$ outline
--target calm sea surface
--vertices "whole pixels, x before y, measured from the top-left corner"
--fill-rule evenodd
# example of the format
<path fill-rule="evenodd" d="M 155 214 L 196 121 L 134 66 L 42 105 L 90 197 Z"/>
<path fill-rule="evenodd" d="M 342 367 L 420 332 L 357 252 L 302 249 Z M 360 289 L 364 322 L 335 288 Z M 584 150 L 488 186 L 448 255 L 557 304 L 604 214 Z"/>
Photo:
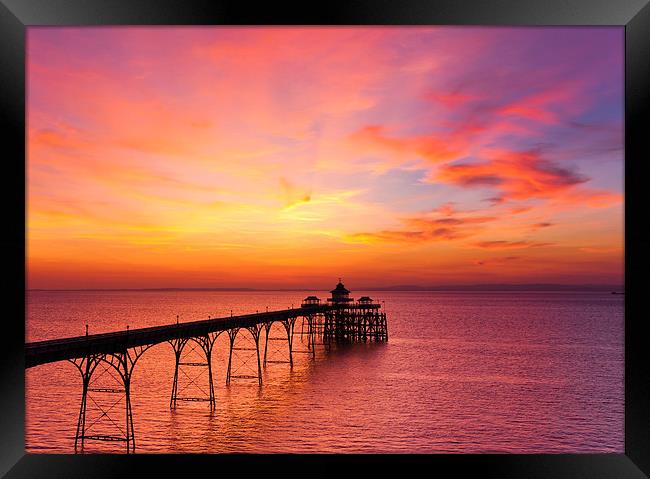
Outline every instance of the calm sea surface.
<path fill-rule="evenodd" d="M 624 452 L 624 297 L 607 293 L 542 292 L 387 292 L 353 291 L 352 297 L 366 295 L 385 301 L 390 342 L 347 345 L 327 350 L 318 344 L 315 358 L 296 351 L 292 370 L 287 363 L 269 363 L 263 373 L 263 386 L 246 379 L 235 379 L 226 387 L 227 335 L 218 337 L 213 355 L 217 409 L 211 413 L 206 402 L 183 402 L 173 411 L 168 407 L 174 371 L 174 356 L 170 344 L 162 343 L 147 350 L 135 366 L 131 388 L 137 452 L 150 453 L 287 452 L 580 453 Z M 287 308 L 313 293 L 325 299 L 327 292 L 34 292 L 28 292 L 26 336 L 28 342 L 84 334 L 88 322 L 90 334 L 172 323 L 218 316 Z M 72 453 L 81 394 L 81 378 L 76 368 L 66 361 L 36 367 L 26 370 L 26 451 L 37 453 Z M 124 428 L 124 403 L 118 395 L 99 394 L 88 400 L 87 433 L 119 434 L 119 427 Z M 179 387 L 187 395 L 199 394 L 207 382 L 206 368 L 188 367 L 179 374 Z M 253 374 L 257 363 L 248 350 L 239 350 L 232 367 L 241 374 Z M 86 452 L 123 452 L 124 444 L 87 442 Z M 270 341 L 268 359 L 287 359 L 286 343 Z M 306 338 L 295 335 L 294 350 L 307 350 Z M 97 377 L 97 384 L 108 386 L 112 379 L 110 370 Z M 242 334 L 237 346 L 246 346 L 246 336 Z M 280 325 L 270 335 L 280 337 Z M 195 352 L 186 351 L 188 362 Z"/>

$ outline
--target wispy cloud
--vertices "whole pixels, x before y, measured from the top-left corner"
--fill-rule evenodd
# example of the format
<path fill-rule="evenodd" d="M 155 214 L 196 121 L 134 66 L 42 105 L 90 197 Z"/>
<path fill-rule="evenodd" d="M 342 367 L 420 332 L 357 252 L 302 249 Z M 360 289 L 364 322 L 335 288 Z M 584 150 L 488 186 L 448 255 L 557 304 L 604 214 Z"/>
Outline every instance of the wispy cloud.
<path fill-rule="evenodd" d="M 519 260 L 523 257 L 519 256 L 506 256 L 504 257 L 492 257 L 474 260 L 473 263 L 478 266 L 495 266 L 499 267 L 510 262 Z"/>
<path fill-rule="evenodd" d="M 443 205 L 442 210 L 445 216 L 435 217 L 441 214 L 439 208 L 428 214 L 416 217 L 408 217 L 401 220 L 406 228 L 398 230 L 384 230 L 376 232 L 355 233 L 347 236 L 350 241 L 371 242 L 414 242 L 418 243 L 460 240 L 475 235 L 482 230 L 480 225 L 496 221 L 498 217 L 490 216 L 473 216 L 456 212 L 447 205 Z"/>
<path fill-rule="evenodd" d="M 502 240 L 491 240 L 489 241 L 481 241 L 473 244 L 477 247 L 485 249 L 519 249 L 535 247 L 539 247 L 550 246 L 554 244 L 552 243 L 535 241 L 523 240 L 516 241 Z"/>
<path fill-rule="evenodd" d="M 280 183 L 281 195 L 285 208 L 289 208 L 302 203 L 308 203 L 311 199 L 311 192 L 306 189 L 298 187 L 282 176 L 279 181 Z"/>

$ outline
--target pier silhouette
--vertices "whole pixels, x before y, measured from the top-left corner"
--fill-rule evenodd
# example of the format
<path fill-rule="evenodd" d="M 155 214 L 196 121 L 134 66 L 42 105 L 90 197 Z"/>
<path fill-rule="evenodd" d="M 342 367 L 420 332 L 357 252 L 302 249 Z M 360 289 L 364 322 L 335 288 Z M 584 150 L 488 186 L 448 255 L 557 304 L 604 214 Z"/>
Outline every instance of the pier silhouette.
<path fill-rule="evenodd" d="M 262 367 L 273 361 L 266 359 L 269 341 L 286 341 L 289 365 L 293 366 L 293 341 L 296 320 L 303 319 L 299 335 L 307 337 L 307 352 L 314 356 L 317 342 L 328 346 L 333 343 L 364 341 L 388 341 L 386 314 L 379 303 L 366 296 L 356 301 L 349 297 L 350 292 L 340 281 L 324 304 L 316 295 L 305 298 L 300 307 L 181 323 L 177 321 L 168 325 L 135 329 L 101 334 L 87 334 L 82 336 L 26 343 L 25 348 L 25 367 L 29 368 L 58 361 L 69 361 L 77 367 L 82 379 L 82 394 L 74 445 L 75 452 L 82 451 L 86 441 L 124 441 L 127 452 L 135 452 L 135 436 L 131 403 L 131 376 L 138 359 L 152 346 L 166 342 L 170 344 L 174 352 L 175 368 L 170 399 L 170 408 L 175 408 L 178 401 L 207 402 L 212 410 L 216 407 L 212 366 L 212 352 L 217 338 L 225 332 L 228 336 L 229 351 L 227 371 L 225 381 L 228 386 L 232 379 L 254 379 L 262 386 Z M 107 417 L 116 427 L 116 434 L 90 434 L 87 418 L 88 399 L 95 395 L 121 395 L 114 404 L 124 399 L 122 427 L 109 416 L 110 410 L 100 409 L 103 417 Z M 207 368 L 207 390 L 200 388 L 204 395 L 182 396 L 183 389 L 179 390 L 179 371 L 192 381 L 185 369 Z M 241 374 L 233 370 L 233 354 L 243 350 L 249 351 L 256 360 L 256 374 Z M 110 387 L 93 383 L 95 371 L 108 372 L 117 384 Z M 272 326 L 277 323 L 281 324 L 287 336 L 270 336 Z M 184 360 L 182 354 L 188 349 L 201 356 L 200 360 Z M 248 336 L 250 347 L 236 347 L 236 339 L 242 335 Z M 263 356 L 260 351 L 262 336 L 264 345 Z"/>

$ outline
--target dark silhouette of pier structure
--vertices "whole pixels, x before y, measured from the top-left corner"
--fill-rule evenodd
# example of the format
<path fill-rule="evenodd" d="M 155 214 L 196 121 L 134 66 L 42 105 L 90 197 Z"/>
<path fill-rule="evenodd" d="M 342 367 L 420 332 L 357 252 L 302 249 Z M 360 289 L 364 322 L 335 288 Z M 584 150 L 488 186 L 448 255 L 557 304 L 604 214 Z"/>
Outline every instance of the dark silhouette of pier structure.
<path fill-rule="evenodd" d="M 134 329 L 117 332 L 89 335 L 86 325 L 86 336 L 81 336 L 27 343 L 25 347 L 25 363 L 27 368 L 58 361 L 69 361 L 77 367 L 82 379 L 82 393 L 74 444 L 75 452 L 82 451 L 88 440 L 125 442 L 127 453 L 135 451 L 135 436 L 131 403 L 131 376 L 138 359 L 152 346 L 165 342 L 170 344 L 174 352 L 175 368 L 170 399 L 170 408 L 174 409 L 179 401 L 208 402 L 210 409 L 216 408 L 212 354 L 216 339 L 223 333 L 228 335 L 229 353 L 225 383 L 229 386 L 232 379 L 254 379 L 262 386 L 262 368 L 272 362 L 288 362 L 292 367 L 294 352 L 303 352 L 315 357 L 315 346 L 319 343 L 328 348 L 331 344 L 364 341 L 388 341 L 386 314 L 380 304 L 367 297 L 360 298 L 356 301 L 349 297 L 349 292 L 340 281 L 324 304 L 317 296 L 308 296 L 298 308 L 241 315 L 180 323 L 177 316 L 176 324 Z M 179 372 L 194 382 L 186 369 L 207 368 L 207 391 L 201 388 L 202 395 L 182 396 L 184 389 L 179 389 Z M 117 399 L 109 409 L 100 408 L 100 418 L 89 424 L 87 414 L 88 399 L 97 405 L 92 395 L 118 395 Z M 233 369 L 233 357 L 240 351 L 248 351 L 256 361 L 256 374 L 240 374 Z M 288 361 L 271 360 L 266 357 L 270 341 L 286 342 Z M 119 434 L 91 434 L 89 428 L 104 416 L 112 422 Z M 307 351 L 293 351 L 295 322 L 302 319 L 299 335 L 307 337 Z M 116 422 L 108 413 L 124 398 L 124 422 Z M 101 375 L 110 376 L 118 385 L 108 386 L 97 383 L 94 378 Z M 272 326 L 277 323 L 282 324 L 284 335 L 272 336 Z M 237 346 L 236 339 L 243 335 L 248 337 L 248 347 Z M 262 336 L 264 344 L 263 356 L 260 351 Z"/>

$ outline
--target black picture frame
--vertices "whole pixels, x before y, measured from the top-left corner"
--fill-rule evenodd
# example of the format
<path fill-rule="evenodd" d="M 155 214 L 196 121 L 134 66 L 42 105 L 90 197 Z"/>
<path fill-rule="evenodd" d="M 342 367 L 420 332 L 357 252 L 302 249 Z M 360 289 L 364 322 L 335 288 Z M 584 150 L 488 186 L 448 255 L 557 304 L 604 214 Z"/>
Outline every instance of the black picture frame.
<path fill-rule="evenodd" d="M 251 467 L 264 471 L 277 468 L 281 462 L 302 462 L 291 470 L 309 474 L 322 464 L 322 470 L 371 473 L 380 471 L 390 464 L 405 472 L 421 468 L 435 475 L 538 478 L 641 478 L 650 475 L 650 373 L 645 347 L 643 299 L 648 282 L 639 272 L 648 265 L 647 228 L 644 224 L 642 163 L 650 158 L 648 142 L 650 75 L 650 0 L 438 0 L 356 0 L 293 4 L 270 2 L 179 0 L 0 0 L 0 124 L 4 136 L 2 160 L 5 228 L 0 236 L 6 266 L 1 276 L 5 315 L 3 327 L 0 408 L 0 473 L 10 477 L 127 477 L 139 475 L 153 467 L 172 476 L 205 467 L 216 475 L 226 466 L 249 472 Z M 273 24 L 278 25 L 380 24 L 483 25 L 612 25 L 625 26 L 625 282 L 625 454 L 524 455 L 414 455 L 340 456 L 144 455 L 34 455 L 25 453 L 24 436 L 25 410 L 24 402 L 25 226 L 25 28 L 34 25 L 140 25 L 234 24 L 243 25 Z"/>

